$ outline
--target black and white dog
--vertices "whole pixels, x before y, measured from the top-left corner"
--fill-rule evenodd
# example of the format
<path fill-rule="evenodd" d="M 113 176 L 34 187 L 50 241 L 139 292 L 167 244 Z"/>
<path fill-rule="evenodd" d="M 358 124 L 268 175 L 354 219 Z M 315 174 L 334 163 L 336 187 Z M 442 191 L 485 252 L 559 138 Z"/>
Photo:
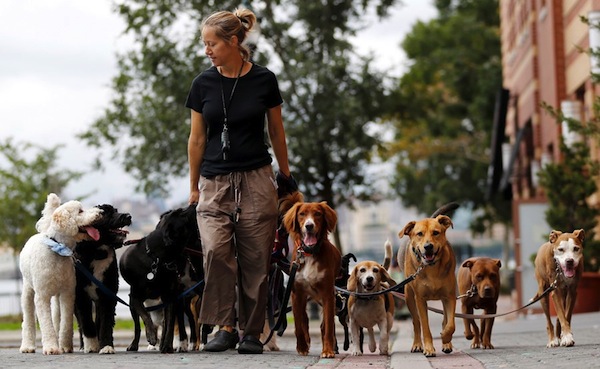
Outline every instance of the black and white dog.
<path fill-rule="evenodd" d="M 201 262 L 190 263 L 188 248 L 200 253 L 201 247 L 196 218 L 195 204 L 185 208 L 179 208 L 162 214 L 156 228 L 145 237 L 128 247 L 119 259 L 119 266 L 122 277 L 131 285 L 129 304 L 134 324 L 134 337 L 127 351 L 138 351 L 141 332 L 139 318 L 143 320 L 148 341 L 151 346 L 155 346 L 158 341 L 157 328 L 143 302 L 149 299 L 160 299 L 164 305 L 163 312 L 162 332 L 160 340 L 160 353 L 172 353 L 175 319 L 179 321 L 180 351 L 187 350 L 187 336 L 185 328 L 182 326 L 185 300 L 182 294 L 192 281 L 201 281 L 203 277 L 203 266 Z M 197 286 L 194 292 L 202 295 L 202 286 Z"/>
<path fill-rule="evenodd" d="M 115 321 L 116 295 L 118 291 L 119 275 L 115 250 L 122 247 L 128 232 L 122 228 L 131 225 L 131 215 L 127 213 L 120 213 L 111 205 L 105 204 L 96 206 L 102 210 L 102 216 L 93 225 L 99 232 L 100 238 L 96 240 L 86 240 L 77 243 L 74 252 L 77 264 L 76 273 L 76 288 L 75 313 L 79 327 L 81 349 L 85 352 L 98 352 L 102 354 L 114 354 L 113 333 Z M 104 286 L 105 290 L 94 282 L 80 269 L 84 268 Z"/>

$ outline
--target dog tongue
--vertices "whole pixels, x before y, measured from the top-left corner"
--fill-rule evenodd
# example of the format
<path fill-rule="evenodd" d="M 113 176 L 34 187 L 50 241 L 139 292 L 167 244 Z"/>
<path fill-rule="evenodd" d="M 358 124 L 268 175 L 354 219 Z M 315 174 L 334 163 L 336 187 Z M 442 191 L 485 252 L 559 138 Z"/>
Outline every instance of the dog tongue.
<path fill-rule="evenodd" d="M 309 246 L 313 245 L 317 243 L 317 239 L 315 235 L 311 234 L 306 234 L 303 241 L 305 245 Z"/>
<path fill-rule="evenodd" d="M 99 231 L 95 228 L 90 226 L 86 227 L 85 228 L 85 229 L 89 236 L 96 241 L 98 241 L 100 237 Z"/>
<path fill-rule="evenodd" d="M 571 267 L 567 266 L 565 266 L 564 268 L 563 266 L 563 271 L 564 275 L 568 278 L 572 278 L 575 274 L 575 269 Z"/>

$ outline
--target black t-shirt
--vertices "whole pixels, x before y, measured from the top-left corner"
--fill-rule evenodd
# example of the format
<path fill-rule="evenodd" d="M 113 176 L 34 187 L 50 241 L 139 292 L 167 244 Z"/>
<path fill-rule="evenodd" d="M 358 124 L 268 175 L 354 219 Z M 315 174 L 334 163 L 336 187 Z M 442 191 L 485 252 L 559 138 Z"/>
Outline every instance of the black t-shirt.
<path fill-rule="evenodd" d="M 186 106 L 202 114 L 204 122 L 208 128 L 207 143 L 201 167 L 201 176 L 209 177 L 239 171 L 245 171 L 257 169 L 272 162 L 265 139 L 265 119 L 267 110 L 283 103 L 276 77 L 269 69 L 253 63 L 251 70 L 245 75 L 240 77 L 230 103 L 229 98 L 236 79 L 223 77 L 214 66 L 204 71 L 194 79 L 186 101 Z M 230 144 L 229 157 L 227 161 L 223 160 L 221 137 L 223 126 L 224 116 L 221 89 L 221 80 L 227 109 Z"/>

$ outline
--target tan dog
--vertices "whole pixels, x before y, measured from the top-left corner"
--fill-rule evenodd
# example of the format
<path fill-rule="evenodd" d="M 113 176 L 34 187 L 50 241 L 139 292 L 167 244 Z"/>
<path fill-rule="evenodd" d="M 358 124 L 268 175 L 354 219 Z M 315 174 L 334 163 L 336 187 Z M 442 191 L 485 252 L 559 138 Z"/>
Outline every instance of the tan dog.
<path fill-rule="evenodd" d="M 495 314 L 497 310 L 497 301 L 499 296 L 500 286 L 500 272 L 501 262 L 499 259 L 495 259 L 484 257 L 476 257 L 465 260 L 458 272 L 458 287 L 461 298 L 462 310 L 462 314 L 473 314 L 474 309 L 483 309 L 485 314 Z M 494 318 L 489 318 L 481 319 L 481 332 L 474 319 L 470 319 L 464 318 L 465 336 L 468 340 L 473 340 L 470 348 L 477 348 L 492 349 L 494 348 L 491 342 L 491 334 L 494 321 Z"/>
<path fill-rule="evenodd" d="M 352 356 L 363 355 L 362 346 L 360 340 L 360 332 L 362 328 L 366 328 L 369 335 L 369 352 L 376 352 L 376 343 L 373 328 L 377 324 L 380 334 L 379 349 L 380 355 L 388 355 L 389 343 L 389 337 L 393 324 L 394 311 L 395 307 L 394 299 L 390 292 L 370 297 L 362 297 L 351 295 L 348 300 L 348 310 L 353 346 Z M 385 266 L 373 261 L 364 261 L 357 264 L 350 275 L 347 286 L 348 291 L 360 293 L 372 293 L 384 290 L 396 284 L 390 276 Z M 386 241 L 385 250 L 385 263 L 389 268 L 392 252 L 392 245 Z"/>
<path fill-rule="evenodd" d="M 310 337 L 308 327 L 307 303 L 309 298 L 322 305 L 322 316 L 321 331 L 322 349 L 321 358 L 333 358 L 335 354 L 335 279 L 339 274 L 341 262 L 341 255 L 339 251 L 328 239 L 328 234 L 333 231 L 337 222 L 337 213 L 324 202 L 316 203 L 297 202 L 284 216 L 283 223 L 294 242 L 294 250 L 292 254 L 292 262 L 298 263 L 299 267 L 295 277 L 291 297 L 297 343 L 296 350 L 301 355 L 307 355 L 310 347 Z"/>
<path fill-rule="evenodd" d="M 427 305 L 428 300 L 442 300 L 444 315 L 441 335 L 443 353 L 451 353 L 453 348 L 451 341 L 455 328 L 456 286 L 456 278 L 455 274 L 456 260 L 452 247 L 446 238 L 446 230 L 453 225 L 451 219 L 443 214 L 433 218 L 426 218 L 419 221 L 411 221 L 399 233 L 400 238 L 407 234 L 410 238 L 409 243 L 405 249 L 403 274 L 407 276 L 414 274 L 418 269 L 422 268 L 414 280 L 405 286 L 406 303 L 412 317 L 414 334 L 411 352 L 423 352 L 425 356 L 431 357 L 436 355 L 429 324 Z"/>
<path fill-rule="evenodd" d="M 577 295 L 577 286 L 583 272 L 583 243 L 585 236 L 585 230 L 581 229 L 569 234 L 554 230 L 549 234 L 549 242 L 544 243 L 539 249 L 535 259 L 535 273 L 539 288 L 535 299 L 542 295 L 545 290 L 556 281 L 556 289 L 551 293 L 557 315 L 556 334 L 550 317 L 549 306 L 549 295 L 544 296 L 540 301 L 547 320 L 547 331 L 549 339 L 547 347 L 571 346 L 575 344 L 570 324 L 573 310 Z"/>

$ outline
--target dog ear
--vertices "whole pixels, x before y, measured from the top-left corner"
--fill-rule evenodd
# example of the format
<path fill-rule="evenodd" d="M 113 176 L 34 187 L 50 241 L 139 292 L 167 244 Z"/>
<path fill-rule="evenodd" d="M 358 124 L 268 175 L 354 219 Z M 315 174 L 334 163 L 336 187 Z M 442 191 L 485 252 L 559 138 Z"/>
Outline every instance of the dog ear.
<path fill-rule="evenodd" d="M 337 213 L 324 201 L 323 201 L 319 203 L 324 213 L 324 215 L 326 223 L 326 228 L 329 233 L 333 232 L 337 223 Z"/>
<path fill-rule="evenodd" d="M 447 229 L 447 228 L 452 227 L 453 229 L 453 224 L 451 218 L 445 215 L 440 215 L 436 217 L 436 220 Z"/>
<path fill-rule="evenodd" d="M 395 286 L 396 284 L 395 280 L 394 280 L 386 269 L 381 265 L 379 265 L 381 277 L 381 281 L 389 283 L 390 286 Z"/>
<path fill-rule="evenodd" d="M 60 232 L 68 235 L 73 236 L 77 234 L 79 230 L 78 226 L 72 217 L 70 212 L 65 208 L 59 208 L 53 212 L 52 217 L 52 221 L 48 229 L 50 232 L 55 233 Z"/>
<path fill-rule="evenodd" d="M 574 236 L 583 244 L 585 237 L 585 233 L 584 229 L 580 229 L 573 232 Z"/>
<path fill-rule="evenodd" d="M 357 287 L 357 278 L 358 268 L 356 265 L 350 274 L 350 275 L 348 279 L 347 286 L 347 290 L 355 292 Z"/>
<path fill-rule="evenodd" d="M 412 230 L 416 224 L 416 222 L 414 221 L 410 221 L 399 233 L 398 235 L 400 239 L 401 238 L 405 235 L 409 235 Z"/>
<path fill-rule="evenodd" d="M 498 267 L 499 268 L 501 268 L 502 264 L 500 259 L 494 259 L 495 263 Z"/>
<path fill-rule="evenodd" d="M 556 241 L 562 233 L 561 231 L 553 230 L 552 230 L 549 236 L 549 242 L 552 243 L 556 242 Z"/>
<path fill-rule="evenodd" d="M 283 218 L 283 224 L 288 233 L 299 234 L 299 226 L 297 220 L 297 214 L 299 210 L 303 203 L 299 202 L 293 205 L 285 214 Z"/>
<path fill-rule="evenodd" d="M 470 269 L 473 265 L 474 264 L 473 260 L 469 259 L 468 259 L 463 262 L 462 267 L 468 268 Z"/>

